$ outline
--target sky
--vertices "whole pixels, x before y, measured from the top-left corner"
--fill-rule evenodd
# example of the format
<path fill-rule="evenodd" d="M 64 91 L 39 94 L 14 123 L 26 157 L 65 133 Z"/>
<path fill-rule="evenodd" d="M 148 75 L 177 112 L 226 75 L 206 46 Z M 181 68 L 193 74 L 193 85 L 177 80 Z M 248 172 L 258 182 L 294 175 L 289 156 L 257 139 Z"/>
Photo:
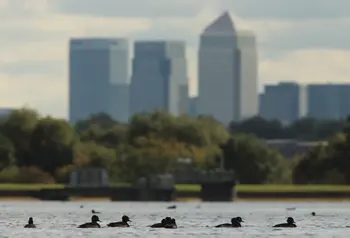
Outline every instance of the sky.
<path fill-rule="evenodd" d="M 259 56 L 259 86 L 284 81 L 295 81 L 302 84 L 313 83 L 349 83 L 350 76 L 350 0 L 175 0 L 14 0 L 0 0 L 0 107 L 20 107 L 27 106 L 37 109 L 41 114 L 67 118 L 68 107 L 68 42 L 71 37 L 97 36 L 102 37 L 128 37 L 130 41 L 146 39 L 164 39 L 185 40 L 187 44 L 187 56 L 189 68 L 190 90 L 192 95 L 197 93 L 197 59 L 198 35 L 209 23 L 224 11 L 229 11 L 234 21 L 236 28 L 253 31 L 257 37 Z"/>

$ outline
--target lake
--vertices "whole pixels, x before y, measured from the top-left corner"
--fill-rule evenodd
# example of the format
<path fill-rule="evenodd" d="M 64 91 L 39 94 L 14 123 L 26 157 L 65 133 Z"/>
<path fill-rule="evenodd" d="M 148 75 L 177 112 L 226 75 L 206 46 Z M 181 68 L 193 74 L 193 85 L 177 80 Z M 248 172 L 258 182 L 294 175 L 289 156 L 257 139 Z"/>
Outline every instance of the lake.
<path fill-rule="evenodd" d="M 38 237 L 115 237 L 170 238 L 174 237 L 183 238 L 200 237 L 217 238 L 240 237 L 257 237 L 261 238 L 278 237 L 350 237 L 350 223 L 350 203 L 346 202 L 329 203 L 311 202 L 243 202 L 221 203 L 179 202 L 175 203 L 115 202 L 41 202 L 0 202 L 0 237 L 29 237 L 33 238 Z M 100 212 L 99 216 L 103 227 L 110 222 L 121 220 L 122 215 L 128 215 L 132 221 L 131 228 L 76 229 L 77 225 L 90 221 L 92 209 Z M 152 229 L 147 226 L 158 222 L 167 215 L 176 219 L 179 228 L 174 230 L 164 229 Z M 242 228 L 211 228 L 215 225 L 228 222 L 235 216 L 241 216 L 245 221 Z M 298 228 L 281 229 L 271 228 L 274 224 L 284 222 L 288 216 L 294 217 Z M 23 229 L 30 215 L 33 217 L 38 229 Z M 168 210 L 167 206 L 177 204 L 177 209 Z M 317 216 L 311 216 L 311 212 L 315 212 Z"/>

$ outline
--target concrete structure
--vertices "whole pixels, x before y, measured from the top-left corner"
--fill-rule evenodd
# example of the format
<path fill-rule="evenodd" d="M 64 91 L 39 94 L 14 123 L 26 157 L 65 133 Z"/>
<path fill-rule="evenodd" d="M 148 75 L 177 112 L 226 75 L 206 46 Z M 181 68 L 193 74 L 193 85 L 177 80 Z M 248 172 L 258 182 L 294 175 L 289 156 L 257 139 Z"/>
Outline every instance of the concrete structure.
<path fill-rule="evenodd" d="M 350 84 L 312 84 L 307 86 L 308 96 L 308 111 L 307 116 L 313 118 L 322 120 L 326 120 L 343 119 L 350 115 L 350 108 L 349 104 L 350 98 Z"/>
<path fill-rule="evenodd" d="M 177 115 L 181 113 L 187 113 L 188 109 L 188 86 L 187 67 L 185 43 L 181 41 L 137 41 L 134 46 L 134 54 L 132 75 L 130 103 L 131 107 L 131 115 L 143 112 L 152 112 L 156 110 L 162 110 Z"/>
<path fill-rule="evenodd" d="M 88 118 L 91 114 L 100 113 L 106 113 L 115 119 L 122 122 L 127 122 L 129 115 L 129 78 L 128 74 L 129 60 L 129 48 L 128 41 L 124 39 L 87 38 L 85 39 L 73 39 L 70 41 L 69 64 L 69 119 L 71 123 Z"/>
<path fill-rule="evenodd" d="M 256 56 L 255 40 L 252 34 L 242 33 L 239 38 L 229 13 L 225 12 L 209 25 L 204 30 L 200 36 L 200 43 L 198 69 L 198 114 L 203 115 L 211 115 L 217 120 L 226 125 L 233 121 L 238 121 L 244 118 L 253 116 L 257 114 L 258 107 L 257 102 L 258 98 L 256 77 L 257 71 L 257 66 L 256 59 L 252 59 Z"/>
<path fill-rule="evenodd" d="M 264 93 L 260 96 L 260 100 L 259 115 L 267 120 L 271 120 L 276 119 L 282 122 L 282 123 L 289 124 L 301 118 L 306 116 L 307 96 L 306 92 L 306 88 L 296 83 L 280 83 L 276 85 L 269 85 L 265 86 Z"/>

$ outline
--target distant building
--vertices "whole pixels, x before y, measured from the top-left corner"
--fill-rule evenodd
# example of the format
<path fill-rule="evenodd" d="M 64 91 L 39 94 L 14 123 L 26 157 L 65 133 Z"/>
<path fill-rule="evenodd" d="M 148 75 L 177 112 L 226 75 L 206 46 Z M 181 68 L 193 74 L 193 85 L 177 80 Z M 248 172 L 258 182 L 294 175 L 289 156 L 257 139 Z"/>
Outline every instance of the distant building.
<path fill-rule="evenodd" d="M 239 73 L 240 87 L 239 91 L 240 95 L 239 100 L 239 120 L 243 120 L 257 115 L 259 110 L 258 82 L 258 56 L 257 49 L 256 38 L 253 32 L 247 31 L 237 31 L 237 45 L 239 53 Z"/>
<path fill-rule="evenodd" d="M 10 115 L 15 109 L 11 108 L 0 108 L 0 117 L 2 117 Z"/>
<path fill-rule="evenodd" d="M 199 115 L 209 115 L 225 125 L 227 125 L 232 121 L 238 121 L 257 114 L 258 106 L 257 79 L 257 65 L 255 39 L 253 34 L 245 32 L 237 32 L 230 16 L 228 12 L 225 12 L 203 30 L 200 36 L 200 40 L 198 70 L 198 104 L 197 111 Z"/>
<path fill-rule="evenodd" d="M 308 96 L 308 111 L 307 116 L 313 118 L 323 120 L 334 120 L 343 119 L 350 115 L 350 108 L 349 104 L 350 98 L 350 84 L 311 84 L 307 86 Z"/>
<path fill-rule="evenodd" d="M 129 79 L 128 75 L 129 59 L 129 47 L 127 39 L 89 38 L 82 39 L 73 39 L 70 41 L 69 62 L 69 119 L 71 123 L 88 118 L 91 114 L 102 113 L 108 113 L 112 118 L 122 122 L 127 122 L 129 115 Z"/>
<path fill-rule="evenodd" d="M 197 109 L 198 97 L 190 97 L 189 102 L 189 108 L 188 115 L 192 117 L 197 117 L 198 115 Z"/>
<path fill-rule="evenodd" d="M 130 99 L 131 115 L 143 112 L 152 112 L 156 110 L 162 110 L 177 115 L 188 112 L 188 86 L 187 67 L 185 43 L 181 41 L 139 41 L 134 43 L 134 52 L 131 87 L 131 95 Z"/>
<path fill-rule="evenodd" d="M 301 118 L 306 116 L 306 109 L 307 101 L 306 103 L 307 96 L 305 87 L 302 86 L 296 83 L 280 83 L 275 85 L 269 85 L 265 86 L 264 93 L 260 94 L 260 98 L 259 115 L 267 120 L 271 120 L 276 119 L 286 124 L 291 123 Z"/>

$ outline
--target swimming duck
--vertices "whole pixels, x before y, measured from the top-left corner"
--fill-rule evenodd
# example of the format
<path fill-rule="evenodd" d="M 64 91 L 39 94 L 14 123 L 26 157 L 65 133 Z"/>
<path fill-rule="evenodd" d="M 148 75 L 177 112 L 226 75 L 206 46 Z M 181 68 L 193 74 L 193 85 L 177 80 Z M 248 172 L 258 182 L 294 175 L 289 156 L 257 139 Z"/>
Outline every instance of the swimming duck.
<path fill-rule="evenodd" d="M 35 224 L 34 226 L 33 218 L 31 216 L 28 221 L 28 224 L 25 225 L 24 228 L 36 228 Z"/>
<path fill-rule="evenodd" d="M 215 226 L 216 228 L 231 227 L 241 227 L 241 222 L 244 222 L 241 217 L 236 217 L 231 219 L 231 223 L 226 223 Z"/>
<path fill-rule="evenodd" d="M 164 219 L 162 219 L 161 223 L 156 223 L 150 226 L 152 228 L 164 228 L 166 224 L 166 220 Z"/>
<path fill-rule="evenodd" d="M 113 222 L 108 224 L 107 226 L 110 227 L 130 227 L 130 224 L 129 226 L 128 222 L 132 222 L 131 221 L 128 216 L 124 215 L 122 217 L 122 221 L 118 222 Z"/>
<path fill-rule="evenodd" d="M 292 228 L 293 227 L 297 227 L 293 218 L 292 217 L 288 217 L 287 219 L 287 223 L 283 223 L 272 226 L 275 227 L 288 227 Z"/>
<path fill-rule="evenodd" d="M 92 211 L 91 209 L 91 213 L 93 214 L 97 214 L 101 213 L 93 209 Z"/>
<path fill-rule="evenodd" d="M 100 224 L 99 226 L 98 222 L 102 222 L 98 219 L 100 218 L 96 215 L 93 215 L 91 218 L 91 222 L 85 223 L 77 227 L 80 228 L 100 228 Z"/>
<path fill-rule="evenodd" d="M 168 206 L 167 209 L 176 209 L 178 207 L 175 205 L 171 205 L 173 206 Z"/>
<path fill-rule="evenodd" d="M 314 212 L 312 212 L 311 215 L 314 216 L 317 214 Z"/>
<path fill-rule="evenodd" d="M 164 228 L 171 229 L 176 229 L 177 227 L 176 221 L 173 217 L 171 220 L 170 219 L 168 223 L 167 221 L 165 225 Z"/>

